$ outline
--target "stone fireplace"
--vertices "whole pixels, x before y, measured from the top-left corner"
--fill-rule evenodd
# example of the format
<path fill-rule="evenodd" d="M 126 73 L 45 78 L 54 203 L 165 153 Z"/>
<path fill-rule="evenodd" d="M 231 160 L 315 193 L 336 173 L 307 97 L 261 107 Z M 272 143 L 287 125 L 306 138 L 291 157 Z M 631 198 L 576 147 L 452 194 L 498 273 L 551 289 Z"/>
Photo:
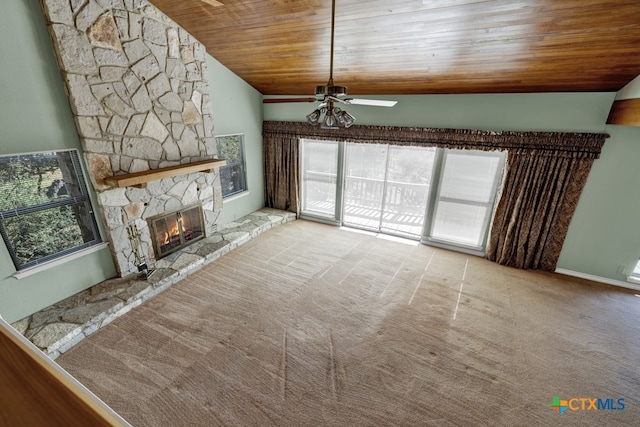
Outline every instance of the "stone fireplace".
<path fill-rule="evenodd" d="M 203 228 L 198 232 L 208 235 L 214 231 L 222 205 L 222 196 L 218 171 L 195 172 L 154 180 L 141 187 L 113 187 L 104 180 L 109 177 L 189 164 L 217 157 L 213 128 L 205 50 L 202 44 L 145 0 L 41 0 L 42 6 L 74 117 L 90 178 L 97 195 L 97 202 L 116 266 L 121 276 L 138 271 L 139 264 L 148 263 L 151 268 L 157 257 L 148 220 L 167 213 L 185 212 L 185 207 L 198 206 Z"/>

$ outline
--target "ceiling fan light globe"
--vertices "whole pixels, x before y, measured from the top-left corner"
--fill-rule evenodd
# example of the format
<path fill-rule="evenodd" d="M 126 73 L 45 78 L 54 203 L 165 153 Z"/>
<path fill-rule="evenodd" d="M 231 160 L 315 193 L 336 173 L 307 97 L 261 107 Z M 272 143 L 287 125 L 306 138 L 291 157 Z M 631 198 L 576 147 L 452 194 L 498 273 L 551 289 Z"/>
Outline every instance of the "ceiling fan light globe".
<path fill-rule="evenodd" d="M 306 116 L 308 123 L 312 125 L 317 125 L 319 121 L 321 114 L 321 109 L 317 109 L 312 112 Z"/>
<path fill-rule="evenodd" d="M 356 119 L 353 115 L 350 114 L 346 111 L 342 111 L 340 115 L 345 128 L 347 128 L 351 126 L 355 123 Z"/>
<path fill-rule="evenodd" d="M 340 109 L 336 108 L 335 110 L 335 114 L 334 115 L 336 119 L 338 127 L 345 127 L 346 124 L 345 121 L 344 117 L 342 113 L 343 113 Z"/>
<path fill-rule="evenodd" d="M 321 128 L 326 129 L 335 129 L 339 128 L 338 123 L 336 117 L 331 109 L 329 109 L 326 114 L 321 126 Z"/>

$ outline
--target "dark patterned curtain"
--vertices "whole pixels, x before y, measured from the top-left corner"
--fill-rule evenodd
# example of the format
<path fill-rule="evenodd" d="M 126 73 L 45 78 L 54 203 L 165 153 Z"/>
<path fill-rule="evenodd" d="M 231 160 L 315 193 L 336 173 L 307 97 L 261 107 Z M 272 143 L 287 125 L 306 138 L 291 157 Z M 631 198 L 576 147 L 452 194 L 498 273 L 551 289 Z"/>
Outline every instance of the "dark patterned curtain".
<path fill-rule="evenodd" d="M 549 271 L 555 271 L 557 261 L 573 215 L 595 157 L 587 153 L 546 152 L 511 150 L 508 155 L 502 193 L 495 212 L 486 255 L 487 258 L 500 264 L 526 269 L 539 269 Z"/>
<path fill-rule="evenodd" d="M 266 206 L 298 212 L 298 145 L 301 138 L 323 140 L 389 144 L 492 151 L 499 150 L 507 151 L 507 165 L 501 193 L 491 229 L 486 257 L 501 264 L 524 268 L 554 270 L 572 216 L 594 160 L 598 158 L 607 134 L 558 132 L 497 132 L 461 129 L 418 128 L 385 126 L 353 126 L 346 129 L 328 130 L 314 127 L 302 122 L 263 122 L 266 193 Z"/>
<path fill-rule="evenodd" d="M 298 181 L 299 173 L 299 138 L 292 135 L 283 135 L 265 134 L 263 138 L 263 152 L 265 183 L 265 206 L 271 207 L 297 213 L 299 212 L 299 203 L 298 199 L 299 191 L 299 185 Z"/>

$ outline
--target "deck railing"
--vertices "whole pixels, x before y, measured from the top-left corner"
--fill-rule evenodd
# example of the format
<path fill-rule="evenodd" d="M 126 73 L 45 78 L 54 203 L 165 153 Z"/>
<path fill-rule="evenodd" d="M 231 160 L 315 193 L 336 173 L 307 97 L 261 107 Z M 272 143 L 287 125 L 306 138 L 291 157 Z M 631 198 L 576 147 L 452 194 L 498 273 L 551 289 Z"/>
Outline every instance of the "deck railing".
<path fill-rule="evenodd" d="M 386 227 L 402 229 L 402 225 L 420 228 L 424 217 L 429 188 L 429 184 L 424 184 L 390 181 L 386 182 L 382 179 L 348 176 L 345 181 L 344 202 L 343 200 L 345 216 L 351 223 L 358 222 L 357 218 L 361 218 L 365 222 L 372 224 L 379 222 L 383 196 L 384 194 L 384 222 Z M 312 210 L 316 208 L 320 210 L 329 203 L 334 204 L 334 186 L 336 175 L 318 172 L 306 172 L 306 206 Z M 419 230 L 412 232 L 419 234 Z"/>
<path fill-rule="evenodd" d="M 384 180 L 380 179 L 357 177 L 347 177 L 345 188 L 345 206 L 356 206 L 380 208 L 382 197 L 385 196 L 384 205 L 385 212 L 400 213 L 407 215 L 414 215 L 423 216 L 425 212 L 426 200 L 428 194 L 429 184 L 420 184 L 392 181 L 386 181 L 386 190 Z"/>

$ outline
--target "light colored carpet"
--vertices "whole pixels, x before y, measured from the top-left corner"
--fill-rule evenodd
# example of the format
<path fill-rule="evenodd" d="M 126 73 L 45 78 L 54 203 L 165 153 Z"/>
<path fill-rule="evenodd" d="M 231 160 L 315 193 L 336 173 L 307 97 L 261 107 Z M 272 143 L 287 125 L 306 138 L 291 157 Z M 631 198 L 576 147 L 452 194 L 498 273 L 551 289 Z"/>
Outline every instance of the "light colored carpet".
<path fill-rule="evenodd" d="M 199 426 L 232 425 L 436 426 L 637 425 L 640 418 L 640 299 L 630 291 L 548 273 L 525 271 L 499 266 L 484 259 L 421 245 L 413 246 L 300 220 L 272 229 L 209 265 L 92 335 L 56 361 L 135 426 Z M 571 411 L 559 414 L 550 407 L 554 398 L 624 398 L 625 410 Z"/>

